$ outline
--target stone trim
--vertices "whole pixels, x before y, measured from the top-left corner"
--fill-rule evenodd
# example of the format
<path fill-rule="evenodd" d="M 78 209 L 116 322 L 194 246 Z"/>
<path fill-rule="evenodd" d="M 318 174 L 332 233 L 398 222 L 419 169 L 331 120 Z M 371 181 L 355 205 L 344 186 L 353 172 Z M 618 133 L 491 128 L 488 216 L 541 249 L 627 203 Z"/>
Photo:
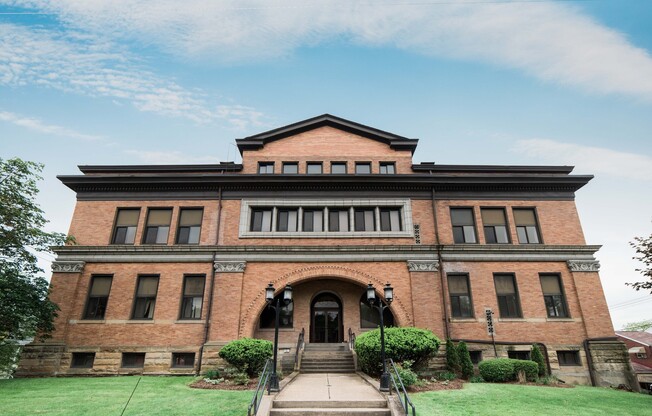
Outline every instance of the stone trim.
<path fill-rule="evenodd" d="M 575 272 L 598 272 L 600 268 L 599 261 L 595 260 L 568 260 L 567 263 L 570 271 Z"/>
<path fill-rule="evenodd" d="M 85 263 L 84 261 L 53 261 L 51 267 L 53 273 L 82 273 L 84 269 Z"/>
<path fill-rule="evenodd" d="M 246 261 L 215 261 L 214 264 L 215 271 L 219 273 L 244 273 L 246 266 Z"/>
<path fill-rule="evenodd" d="M 408 260 L 407 263 L 408 270 L 411 272 L 435 272 L 439 271 L 439 260 Z"/>

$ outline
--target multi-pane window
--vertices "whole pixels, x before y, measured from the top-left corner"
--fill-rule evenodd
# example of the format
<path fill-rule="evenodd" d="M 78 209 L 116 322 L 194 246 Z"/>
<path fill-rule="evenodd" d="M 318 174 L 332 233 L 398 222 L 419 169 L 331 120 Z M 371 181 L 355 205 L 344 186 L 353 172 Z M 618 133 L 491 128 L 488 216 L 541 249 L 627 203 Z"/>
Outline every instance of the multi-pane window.
<path fill-rule="evenodd" d="M 172 353 L 172 368 L 190 368 L 194 367 L 195 357 L 195 353 Z"/>
<path fill-rule="evenodd" d="M 302 228 L 304 232 L 323 232 L 324 214 L 323 209 L 303 209 L 303 221 Z"/>
<path fill-rule="evenodd" d="M 143 238 L 143 244 L 166 244 L 168 237 L 172 213 L 172 209 L 150 209 L 147 218 L 147 223 Z"/>
<path fill-rule="evenodd" d="M 296 162 L 283 162 L 282 167 L 282 173 L 285 174 L 297 174 L 298 172 L 298 163 Z"/>
<path fill-rule="evenodd" d="M 355 173 L 358 174 L 370 174 L 371 172 L 371 163 L 367 162 L 356 162 L 355 165 Z"/>
<path fill-rule="evenodd" d="M 131 353 L 122 353 L 122 358 L 121 367 L 126 368 L 144 368 L 145 354 L 144 352 L 133 352 Z"/>
<path fill-rule="evenodd" d="M 328 212 L 329 214 L 329 222 L 328 226 L 330 232 L 347 232 L 350 230 L 349 225 L 349 209 L 339 209 L 329 208 Z"/>
<path fill-rule="evenodd" d="M 250 231 L 266 232 L 270 232 L 272 225 L 272 208 L 256 208 L 252 209 L 251 224 Z"/>
<path fill-rule="evenodd" d="M 375 231 L 375 210 L 372 208 L 358 208 L 354 210 L 354 231 Z"/>
<path fill-rule="evenodd" d="M 380 162 L 379 166 L 379 170 L 380 174 L 395 174 L 395 163 L 393 162 Z"/>
<path fill-rule="evenodd" d="M 473 317 L 473 312 L 470 293 L 468 275 L 464 274 L 457 274 L 453 275 L 448 275 L 448 287 L 451 305 L 452 317 L 461 318 L 466 318 Z"/>
<path fill-rule="evenodd" d="M 134 305 L 132 319 L 153 319 L 158 287 L 159 277 L 157 276 L 139 276 L 138 280 Z"/>
<path fill-rule="evenodd" d="M 182 304 L 181 307 L 180 319 L 199 319 L 201 318 L 205 280 L 205 276 L 185 276 L 184 279 Z"/>
<path fill-rule="evenodd" d="M 332 162 L 331 165 L 331 174 L 346 174 L 347 172 L 347 166 L 346 162 Z"/>
<path fill-rule="evenodd" d="M 277 218 L 276 231 L 283 232 L 296 232 L 298 228 L 298 209 L 294 208 L 287 209 L 277 209 Z"/>
<path fill-rule="evenodd" d="M 258 173 L 261 174 L 273 174 L 274 172 L 274 162 L 259 162 L 258 167 Z"/>
<path fill-rule="evenodd" d="M 139 207 L 135 209 L 129 208 L 127 209 L 118 209 L 116 220 L 115 228 L 112 241 L 113 244 L 134 244 L 136 231 L 140 211 Z"/>
<path fill-rule="evenodd" d="M 198 244 L 199 240 L 203 214 L 203 209 L 191 208 L 180 209 L 179 224 L 177 235 L 177 244 Z"/>
<path fill-rule="evenodd" d="M 517 288 L 514 275 L 510 274 L 495 274 L 494 276 L 495 286 L 501 318 L 520 318 L 521 316 L 520 303 L 519 302 Z"/>
<path fill-rule="evenodd" d="M 534 209 L 530 208 L 525 209 L 519 208 L 514 208 L 513 211 L 517 234 L 520 244 L 537 244 L 541 241 Z"/>
<path fill-rule="evenodd" d="M 71 364 L 71 368 L 92 368 L 94 363 L 95 353 L 91 352 L 81 352 L 77 353 L 72 353 Z"/>
<path fill-rule="evenodd" d="M 380 227 L 381 231 L 402 231 L 401 212 L 400 208 L 383 208 L 385 207 L 379 209 L 380 213 Z"/>
<path fill-rule="evenodd" d="M 454 240 L 455 243 L 476 243 L 477 241 L 475 233 L 475 228 L 474 217 L 472 208 L 450 208 Z"/>
<path fill-rule="evenodd" d="M 293 309 L 294 303 L 285 304 L 283 300 L 283 293 L 275 297 L 272 303 L 274 306 L 280 298 L 279 328 L 293 328 Z M 261 314 L 259 322 L 260 324 L 260 328 L 275 328 L 275 321 L 276 313 L 274 309 L 269 307 L 266 307 Z"/>
<path fill-rule="evenodd" d="M 509 243 L 509 240 L 506 222 L 505 211 L 501 208 L 482 208 L 481 213 L 486 243 L 491 244 L 499 243 L 504 244 Z"/>
<path fill-rule="evenodd" d="M 580 366 L 581 364 L 579 353 L 576 349 L 575 351 L 557 351 L 558 362 L 560 366 Z"/>
<path fill-rule="evenodd" d="M 380 316 L 378 310 L 370 306 L 367 300 L 366 292 L 362 294 L 360 301 L 360 328 L 377 328 L 380 324 Z M 385 326 L 394 326 L 394 317 L 389 308 L 383 310 L 383 322 Z"/>
<path fill-rule="evenodd" d="M 93 276 L 92 278 L 84 315 L 84 319 L 104 319 L 112 282 L 112 276 Z"/>
<path fill-rule="evenodd" d="M 307 174 L 322 174 L 322 163 L 320 162 L 308 162 L 306 166 L 306 170 Z"/>
<path fill-rule="evenodd" d="M 561 284 L 560 276 L 555 274 L 541 274 L 540 278 L 542 289 L 548 317 L 563 318 L 568 316 L 565 298 L 564 295 Z"/>

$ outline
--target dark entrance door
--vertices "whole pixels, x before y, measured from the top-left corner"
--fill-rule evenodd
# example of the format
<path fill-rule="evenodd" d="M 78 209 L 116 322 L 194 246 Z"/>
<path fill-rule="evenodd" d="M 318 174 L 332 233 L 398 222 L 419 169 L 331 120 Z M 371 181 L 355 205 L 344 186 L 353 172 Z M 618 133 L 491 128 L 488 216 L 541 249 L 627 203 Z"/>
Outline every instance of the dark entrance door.
<path fill-rule="evenodd" d="M 311 333 L 310 342 L 319 343 L 338 343 L 342 342 L 342 307 L 339 298 L 333 294 L 329 293 L 324 293 L 316 296 L 311 305 Z"/>

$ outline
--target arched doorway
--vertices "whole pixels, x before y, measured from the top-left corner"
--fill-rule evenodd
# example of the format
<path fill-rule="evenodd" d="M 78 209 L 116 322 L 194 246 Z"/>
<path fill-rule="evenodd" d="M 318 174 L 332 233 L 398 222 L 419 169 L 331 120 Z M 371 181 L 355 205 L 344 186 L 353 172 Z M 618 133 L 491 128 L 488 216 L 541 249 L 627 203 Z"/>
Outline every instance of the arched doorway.
<path fill-rule="evenodd" d="M 311 303 L 311 321 L 310 342 L 317 343 L 340 343 L 343 339 L 342 303 L 338 296 L 327 291 L 316 296 Z"/>

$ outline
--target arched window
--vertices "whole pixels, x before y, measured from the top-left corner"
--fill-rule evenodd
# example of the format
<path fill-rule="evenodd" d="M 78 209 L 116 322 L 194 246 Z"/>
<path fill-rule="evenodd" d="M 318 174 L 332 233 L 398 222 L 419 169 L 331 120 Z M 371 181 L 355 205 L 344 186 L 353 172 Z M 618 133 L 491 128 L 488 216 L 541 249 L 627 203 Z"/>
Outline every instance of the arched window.
<path fill-rule="evenodd" d="M 367 301 L 366 292 L 364 292 L 360 299 L 360 328 L 377 328 L 380 324 L 380 318 L 379 313 L 377 309 L 371 307 Z M 383 318 L 385 327 L 394 326 L 394 317 L 392 313 L 388 307 L 383 313 Z"/>
<path fill-rule="evenodd" d="M 280 298 L 280 305 L 281 305 L 279 321 L 279 328 L 293 328 L 293 307 L 294 303 L 284 304 L 283 299 L 283 292 L 281 294 L 275 297 L 272 303 L 273 306 Z M 260 316 L 259 323 L 260 321 L 260 328 L 269 328 L 273 329 L 275 326 L 275 310 L 270 307 L 265 307 Z"/>

